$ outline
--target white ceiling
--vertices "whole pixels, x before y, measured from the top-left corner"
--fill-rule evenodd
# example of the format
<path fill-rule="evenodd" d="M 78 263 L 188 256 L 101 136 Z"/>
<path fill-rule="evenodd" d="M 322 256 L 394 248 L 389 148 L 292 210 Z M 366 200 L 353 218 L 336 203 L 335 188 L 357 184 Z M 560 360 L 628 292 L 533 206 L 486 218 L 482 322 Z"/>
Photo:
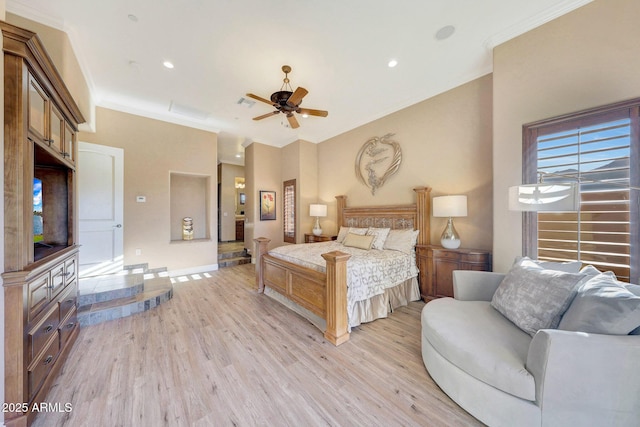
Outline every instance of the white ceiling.
<path fill-rule="evenodd" d="M 90 86 L 96 105 L 213 131 L 219 133 L 219 161 L 242 164 L 244 159 L 235 157 L 250 141 L 282 146 L 299 139 L 317 143 L 450 89 L 492 71 L 492 48 L 501 43 L 585 4 L 592 0 L 324 0 L 30 0 L 6 0 L 8 11 L 67 32 Z M 282 114 L 255 122 L 251 118 L 270 112 L 273 108 L 258 101 L 250 108 L 237 103 L 248 92 L 267 98 L 282 87 L 284 63 L 292 66 L 291 85 L 309 90 L 302 107 L 329 110 L 328 118 L 298 118 L 301 126 L 295 130 L 282 126 Z M 441 41 L 436 39 L 435 33 L 447 24 L 456 27 L 453 36 Z M 171 102 L 196 114 L 189 116 L 170 111 Z M 394 69 L 386 65 L 392 58 L 399 62 Z M 162 65 L 166 59 L 176 67 L 170 70 Z"/>

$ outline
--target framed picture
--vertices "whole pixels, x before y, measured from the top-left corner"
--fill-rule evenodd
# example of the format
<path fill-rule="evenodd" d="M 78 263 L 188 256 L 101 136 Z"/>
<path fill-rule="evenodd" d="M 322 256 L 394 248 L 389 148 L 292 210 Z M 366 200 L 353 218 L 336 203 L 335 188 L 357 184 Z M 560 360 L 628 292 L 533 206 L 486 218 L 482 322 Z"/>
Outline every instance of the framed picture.
<path fill-rule="evenodd" d="M 245 205 L 246 199 L 245 193 L 240 193 L 239 196 L 239 204 L 241 205 Z"/>
<path fill-rule="evenodd" d="M 276 191 L 260 191 L 260 220 L 276 220 Z"/>

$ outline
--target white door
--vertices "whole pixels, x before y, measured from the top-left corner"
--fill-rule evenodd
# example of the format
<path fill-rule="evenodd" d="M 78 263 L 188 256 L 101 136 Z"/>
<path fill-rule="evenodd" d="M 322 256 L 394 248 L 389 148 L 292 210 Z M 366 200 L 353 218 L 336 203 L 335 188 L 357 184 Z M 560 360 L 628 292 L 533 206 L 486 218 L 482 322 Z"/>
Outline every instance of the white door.
<path fill-rule="evenodd" d="M 78 148 L 78 167 L 77 176 L 78 194 L 79 238 L 80 249 L 79 256 L 80 277 L 84 277 L 117 272 L 123 269 L 123 195 L 124 153 L 123 149 L 87 143 L 79 141 Z"/>

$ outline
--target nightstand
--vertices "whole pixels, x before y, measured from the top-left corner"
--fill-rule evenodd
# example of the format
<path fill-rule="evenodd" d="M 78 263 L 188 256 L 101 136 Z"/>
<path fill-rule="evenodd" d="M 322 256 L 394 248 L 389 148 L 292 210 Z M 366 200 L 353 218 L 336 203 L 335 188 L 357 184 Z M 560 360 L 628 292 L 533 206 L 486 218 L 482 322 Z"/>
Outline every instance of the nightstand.
<path fill-rule="evenodd" d="M 332 235 L 315 235 L 311 233 L 305 233 L 304 236 L 305 243 L 325 242 L 328 241 L 336 240 L 337 236 L 336 235 L 330 236 Z"/>
<path fill-rule="evenodd" d="M 466 270 L 491 271 L 491 253 L 485 250 L 467 249 L 463 248 L 453 249 L 448 249 L 435 245 L 416 245 L 416 254 L 419 271 L 420 292 L 423 299 L 427 302 L 432 299 L 440 297 L 453 297 L 453 283 L 452 272 L 455 270 Z"/>

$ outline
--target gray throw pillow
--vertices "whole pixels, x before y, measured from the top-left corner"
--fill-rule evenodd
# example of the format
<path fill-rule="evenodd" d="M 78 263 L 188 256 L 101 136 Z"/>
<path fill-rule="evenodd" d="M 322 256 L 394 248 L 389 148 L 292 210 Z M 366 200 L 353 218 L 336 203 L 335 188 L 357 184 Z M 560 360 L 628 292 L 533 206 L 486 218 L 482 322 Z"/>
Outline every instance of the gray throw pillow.
<path fill-rule="evenodd" d="M 613 335 L 626 335 L 640 327 L 640 298 L 625 287 L 623 283 L 616 280 L 614 274 L 610 272 L 605 272 L 591 278 L 580 287 L 575 298 L 561 320 L 559 328 L 564 330 Z"/>
<path fill-rule="evenodd" d="M 571 273 L 545 269 L 537 265 L 532 265 L 529 260 L 523 260 L 517 262 L 506 275 L 496 291 L 491 302 L 493 307 L 522 330 L 532 336 L 540 329 L 548 329 L 557 327 L 561 317 L 568 307 L 575 295 L 577 286 L 589 276 L 583 274 Z"/>

